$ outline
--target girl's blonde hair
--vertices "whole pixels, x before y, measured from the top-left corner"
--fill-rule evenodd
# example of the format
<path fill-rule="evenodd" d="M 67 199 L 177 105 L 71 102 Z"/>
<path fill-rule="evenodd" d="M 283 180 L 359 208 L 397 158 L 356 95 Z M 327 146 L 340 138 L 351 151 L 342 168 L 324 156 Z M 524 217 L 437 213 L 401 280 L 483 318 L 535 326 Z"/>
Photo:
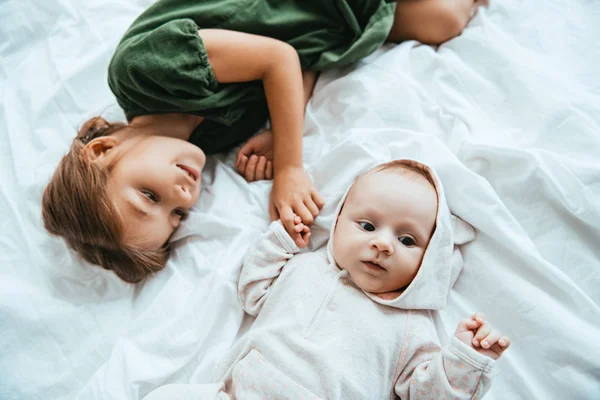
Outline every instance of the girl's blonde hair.
<path fill-rule="evenodd" d="M 112 134 L 127 127 L 124 123 L 110 123 L 100 117 L 94 117 L 87 121 L 82 127 L 75 138 L 68 153 L 61 160 L 42 197 L 42 218 L 46 230 L 52 234 L 63 237 L 69 246 L 78 253 L 87 261 L 113 271 L 123 280 L 130 283 L 137 283 L 147 276 L 164 268 L 169 254 L 168 244 L 157 250 L 150 250 L 128 245 L 123 240 L 124 222 L 121 218 L 109 195 L 107 188 L 111 168 L 105 168 L 86 159 L 82 151 L 87 143 L 95 138 Z"/>

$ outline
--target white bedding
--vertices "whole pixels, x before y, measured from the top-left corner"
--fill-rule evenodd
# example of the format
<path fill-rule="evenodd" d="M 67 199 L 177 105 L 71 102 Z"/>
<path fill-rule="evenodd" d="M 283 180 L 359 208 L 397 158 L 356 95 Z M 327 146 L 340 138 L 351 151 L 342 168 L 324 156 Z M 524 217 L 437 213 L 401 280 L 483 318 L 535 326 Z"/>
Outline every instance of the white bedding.
<path fill-rule="evenodd" d="M 462 35 L 437 49 L 410 42 L 386 47 L 354 67 L 321 75 L 306 114 L 305 164 L 328 202 L 316 224 L 313 246 L 324 243 L 335 203 L 354 175 L 367 167 L 392 158 L 417 157 L 433 163 L 444 182 L 451 210 L 478 229 L 478 239 L 464 249 L 465 265 L 447 308 L 438 316 L 441 340 L 452 332 L 459 317 L 480 309 L 514 344 L 499 363 L 488 399 L 600 399 L 600 44 L 600 2 L 567 0 L 493 0 L 479 11 Z M 125 285 L 109 272 L 83 264 L 61 241 L 47 236 L 40 222 L 41 191 L 81 123 L 95 113 L 114 114 L 114 100 L 106 84 L 106 65 L 123 31 L 152 0 L 122 2 L 107 0 L 2 0 L 0 4 L 0 399 L 139 399 L 162 383 L 209 382 L 215 365 L 246 324 L 236 296 L 237 275 L 248 242 L 267 226 L 268 182 L 247 184 L 230 167 L 234 156 L 211 158 L 202 176 L 206 185 L 191 217 L 179 231 L 176 249 L 166 269 L 142 285 Z"/>

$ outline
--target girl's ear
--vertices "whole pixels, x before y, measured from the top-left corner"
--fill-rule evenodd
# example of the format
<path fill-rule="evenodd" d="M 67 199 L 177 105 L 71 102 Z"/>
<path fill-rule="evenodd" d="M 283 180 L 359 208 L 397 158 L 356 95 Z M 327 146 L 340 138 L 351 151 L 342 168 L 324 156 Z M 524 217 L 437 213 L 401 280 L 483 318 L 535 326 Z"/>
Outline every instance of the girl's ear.
<path fill-rule="evenodd" d="M 104 164 L 108 165 L 114 157 L 115 153 L 114 151 L 119 144 L 119 142 L 116 138 L 109 136 L 104 136 L 93 139 L 82 149 L 82 155 L 88 162 Z"/>

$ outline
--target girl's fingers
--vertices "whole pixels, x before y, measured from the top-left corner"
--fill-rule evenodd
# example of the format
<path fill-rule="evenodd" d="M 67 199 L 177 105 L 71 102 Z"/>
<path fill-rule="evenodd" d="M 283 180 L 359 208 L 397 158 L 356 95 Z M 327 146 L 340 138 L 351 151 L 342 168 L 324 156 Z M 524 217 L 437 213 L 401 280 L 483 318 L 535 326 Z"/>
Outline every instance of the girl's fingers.
<path fill-rule="evenodd" d="M 242 170 L 241 165 L 241 163 L 243 159 L 248 160 L 248 155 L 250 152 L 247 146 L 247 144 L 244 144 L 238 151 L 236 159 L 236 166 L 238 170 Z"/>
<path fill-rule="evenodd" d="M 245 172 L 248 160 L 248 158 L 244 155 L 242 155 L 237 166 L 238 167 L 238 171 L 241 175 L 245 177 Z"/>
<path fill-rule="evenodd" d="M 314 190 L 313 190 L 311 194 L 312 202 L 316 205 L 319 210 L 324 206 L 325 202 L 324 198 L 322 196 L 318 191 Z"/>
<path fill-rule="evenodd" d="M 255 178 L 256 168 L 258 162 L 258 158 L 255 154 L 251 155 L 247 163 L 245 173 L 245 177 L 248 182 L 252 182 L 256 180 Z"/>
<path fill-rule="evenodd" d="M 312 215 L 314 219 L 315 218 L 318 216 L 319 212 L 319 208 L 312 200 L 306 201 L 304 203 L 305 205 Z"/>
<path fill-rule="evenodd" d="M 256 167 L 255 179 L 258 180 L 264 180 L 265 176 L 267 160 L 264 156 L 259 156 L 258 159 Z"/>
<path fill-rule="evenodd" d="M 312 214 L 309 209 L 308 209 L 304 203 L 300 203 L 294 207 L 294 212 L 301 218 L 303 223 L 306 225 L 310 226 L 313 222 L 313 218 Z"/>
<path fill-rule="evenodd" d="M 242 145 L 238 152 L 238 156 L 240 155 L 244 156 L 248 159 L 248 155 L 254 153 L 255 149 L 251 139 L 250 139 Z"/>
<path fill-rule="evenodd" d="M 294 217 L 294 213 L 291 207 L 287 206 L 283 206 L 278 209 L 280 218 L 283 225 L 287 232 L 292 236 L 297 234 L 295 231 Z"/>
<path fill-rule="evenodd" d="M 270 180 L 274 179 L 273 178 L 273 169 L 272 162 L 268 160 L 267 161 L 265 172 L 265 179 Z"/>

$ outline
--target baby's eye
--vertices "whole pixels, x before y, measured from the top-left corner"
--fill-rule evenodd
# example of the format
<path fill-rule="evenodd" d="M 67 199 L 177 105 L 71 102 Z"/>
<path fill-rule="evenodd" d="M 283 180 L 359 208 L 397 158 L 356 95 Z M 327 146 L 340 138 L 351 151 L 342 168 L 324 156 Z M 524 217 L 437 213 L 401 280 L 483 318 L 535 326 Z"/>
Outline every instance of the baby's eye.
<path fill-rule="evenodd" d="M 178 208 L 172 211 L 179 216 L 181 220 L 185 219 L 186 218 L 188 214 L 187 210 Z"/>
<path fill-rule="evenodd" d="M 141 190 L 141 193 L 154 203 L 158 202 L 158 197 L 153 191 L 145 189 Z"/>
<path fill-rule="evenodd" d="M 368 222 L 360 222 L 359 224 L 363 230 L 364 229 L 366 231 L 371 232 L 375 230 L 375 226 L 372 224 Z"/>
<path fill-rule="evenodd" d="M 415 245 L 415 240 L 412 238 L 408 236 L 403 236 L 398 238 L 401 243 L 405 246 L 409 247 Z"/>

